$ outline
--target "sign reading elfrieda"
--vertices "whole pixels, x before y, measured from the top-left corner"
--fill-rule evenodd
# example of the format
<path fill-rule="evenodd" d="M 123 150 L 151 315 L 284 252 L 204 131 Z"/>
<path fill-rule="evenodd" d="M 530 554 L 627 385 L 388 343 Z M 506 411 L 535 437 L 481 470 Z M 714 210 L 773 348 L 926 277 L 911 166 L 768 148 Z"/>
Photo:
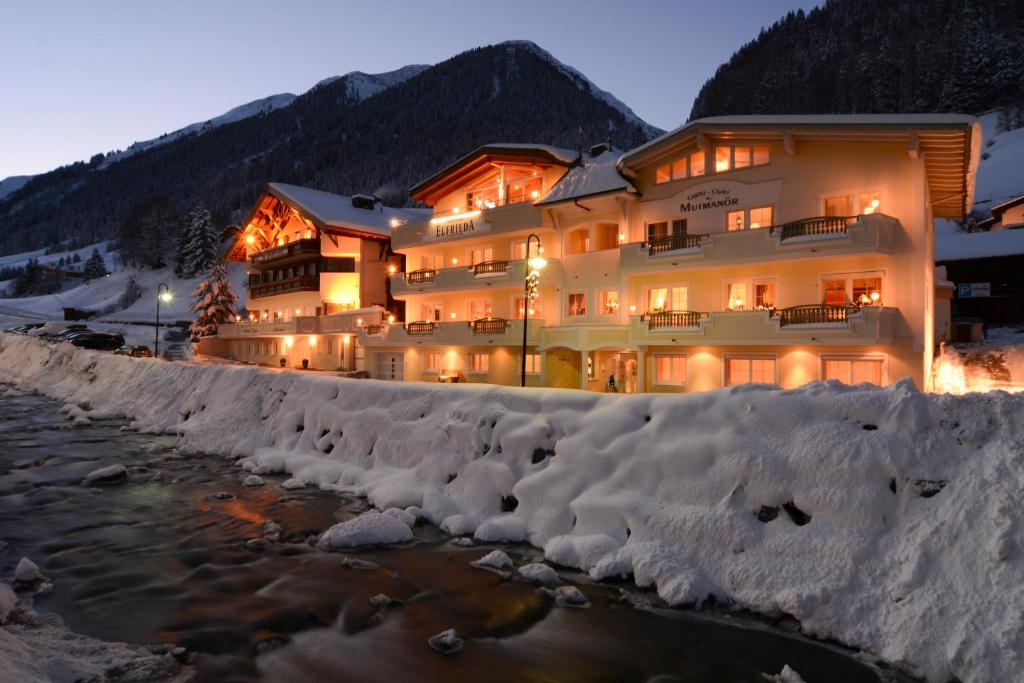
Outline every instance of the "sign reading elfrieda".
<path fill-rule="evenodd" d="M 430 223 L 424 237 L 424 241 L 430 241 L 454 239 L 479 233 L 485 233 L 490 231 L 490 223 L 481 219 L 477 211 L 476 215 L 472 215 L 461 217 L 454 216 L 450 218 Z"/>
<path fill-rule="evenodd" d="M 749 184 L 732 181 L 711 181 L 689 187 L 670 197 L 641 203 L 642 216 L 645 223 L 687 218 L 689 232 L 716 232 L 726 230 L 726 214 L 730 211 L 771 205 L 777 209 L 783 180 L 774 180 L 763 183 Z"/>

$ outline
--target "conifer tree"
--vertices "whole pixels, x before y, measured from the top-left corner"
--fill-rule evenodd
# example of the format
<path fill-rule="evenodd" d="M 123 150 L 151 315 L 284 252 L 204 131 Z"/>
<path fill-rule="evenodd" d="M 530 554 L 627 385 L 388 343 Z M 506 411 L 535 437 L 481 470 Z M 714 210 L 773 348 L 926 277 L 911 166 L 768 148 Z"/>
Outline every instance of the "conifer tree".
<path fill-rule="evenodd" d="M 185 279 L 195 277 L 207 271 L 219 258 L 219 242 L 210 212 L 201 205 L 196 205 L 185 218 L 185 226 L 179 242 L 174 271 L 176 276 Z"/>
<path fill-rule="evenodd" d="M 104 259 L 102 255 L 98 250 L 94 248 L 89 258 L 85 263 L 83 270 L 84 277 L 88 280 L 104 277 L 107 273 L 107 267 Z"/>
<path fill-rule="evenodd" d="M 190 331 L 191 341 L 195 343 L 202 337 L 216 334 L 218 325 L 231 321 L 234 317 L 237 298 L 227 274 L 227 269 L 222 261 L 217 261 L 210 269 L 193 294 L 194 302 L 191 309 L 195 315 Z"/>

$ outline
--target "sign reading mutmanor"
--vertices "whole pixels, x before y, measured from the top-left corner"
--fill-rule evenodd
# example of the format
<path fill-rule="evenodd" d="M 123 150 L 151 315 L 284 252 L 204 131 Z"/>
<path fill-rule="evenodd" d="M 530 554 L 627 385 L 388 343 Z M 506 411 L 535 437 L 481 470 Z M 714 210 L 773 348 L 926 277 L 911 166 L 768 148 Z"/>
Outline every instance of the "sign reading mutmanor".
<path fill-rule="evenodd" d="M 465 236 L 472 236 L 472 234 L 490 232 L 490 223 L 480 219 L 478 211 L 476 215 L 468 215 L 464 217 L 454 217 L 443 220 L 435 220 L 430 222 L 424 236 L 424 240 L 440 240 L 453 239 Z"/>
<path fill-rule="evenodd" d="M 740 198 L 733 195 L 732 189 L 728 187 L 713 187 L 697 190 L 687 195 L 685 199 L 680 205 L 680 213 L 690 213 L 728 207 L 736 207 L 740 205 Z"/>
<path fill-rule="evenodd" d="M 706 181 L 681 190 L 664 198 L 644 200 L 639 204 L 643 222 L 649 224 L 667 220 L 686 219 L 691 232 L 715 233 L 727 230 L 726 221 L 728 212 L 760 207 L 772 207 L 778 211 L 783 180 L 779 179 L 758 183 L 748 184 L 735 181 L 723 180 Z"/>

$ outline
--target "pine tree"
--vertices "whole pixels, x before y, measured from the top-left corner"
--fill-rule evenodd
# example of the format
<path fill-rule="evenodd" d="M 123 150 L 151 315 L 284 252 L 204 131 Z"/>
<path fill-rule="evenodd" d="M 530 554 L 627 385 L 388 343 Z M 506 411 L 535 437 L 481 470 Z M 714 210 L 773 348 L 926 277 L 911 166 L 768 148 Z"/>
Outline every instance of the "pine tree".
<path fill-rule="evenodd" d="M 98 250 L 94 248 L 89 258 L 84 264 L 83 273 L 87 281 L 93 279 L 103 277 L 108 273 L 105 261 L 102 255 Z"/>
<path fill-rule="evenodd" d="M 219 243 L 210 212 L 201 205 L 197 205 L 186 217 L 184 230 L 179 241 L 174 270 L 176 276 L 185 279 L 194 277 L 207 271 L 219 258 Z"/>
<path fill-rule="evenodd" d="M 215 335 L 217 331 L 217 325 L 231 321 L 234 317 L 237 298 L 229 279 L 225 265 L 222 261 L 217 261 L 210 269 L 193 294 L 194 302 L 191 309 L 196 316 L 189 331 L 192 342 L 197 342 L 201 337 Z"/>

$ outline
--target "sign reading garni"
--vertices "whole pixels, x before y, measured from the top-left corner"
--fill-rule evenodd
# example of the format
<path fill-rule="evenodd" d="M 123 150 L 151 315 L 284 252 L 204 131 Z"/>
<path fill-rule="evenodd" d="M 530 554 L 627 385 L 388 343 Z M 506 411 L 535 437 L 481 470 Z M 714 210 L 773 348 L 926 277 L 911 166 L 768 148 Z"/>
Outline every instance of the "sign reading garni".
<path fill-rule="evenodd" d="M 640 201 L 640 210 L 645 224 L 686 218 L 691 233 L 713 233 L 727 230 L 726 217 L 728 212 L 760 207 L 773 207 L 777 215 L 780 210 L 779 202 L 783 183 L 781 179 L 749 184 L 731 180 L 720 179 L 707 181 L 684 188 L 672 195 L 659 199 Z"/>
<path fill-rule="evenodd" d="M 490 222 L 481 219 L 477 211 L 477 215 L 470 215 L 459 217 L 454 216 L 445 220 L 431 221 L 425 234 L 425 240 L 440 240 L 453 239 L 465 235 L 488 232 L 490 228 Z"/>

